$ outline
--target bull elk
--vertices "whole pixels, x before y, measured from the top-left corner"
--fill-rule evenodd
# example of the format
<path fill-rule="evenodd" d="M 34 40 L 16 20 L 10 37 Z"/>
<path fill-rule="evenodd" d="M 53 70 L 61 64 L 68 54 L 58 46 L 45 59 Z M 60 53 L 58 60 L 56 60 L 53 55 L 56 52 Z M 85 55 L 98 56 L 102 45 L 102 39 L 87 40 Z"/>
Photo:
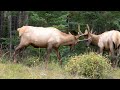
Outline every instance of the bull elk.
<path fill-rule="evenodd" d="M 84 38 L 89 40 L 86 41 L 86 45 L 89 46 L 91 44 L 95 45 L 99 47 L 99 53 L 102 54 L 103 54 L 103 50 L 105 49 L 110 51 L 109 54 L 110 56 L 114 57 L 115 55 L 115 51 L 117 50 L 118 50 L 118 49 L 120 45 L 120 32 L 116 30 L 113 30 L 107 31 L 101 34 L 97 35 L 93 33 L 92 34 L 92 29 L 91 31 L 89 27 L 87 23 L 87 28 L 84 33 Z M 120 52 L 117 51 L 117 53 L 117 54 Z"/>
<path fill-rule="evenodd" d="M 49 59 L 51 51 L 53 48 L 56 52 L 57 57 L 61 65 L 62 65 L 62 63 L 60 53 L 58 50 L 58 49 L 61 45 L 70 46 L 70 50 L 73 50 L 73 47 L 80 41 L 79 38 L 80 36 L 84 36 L 79 34 L 77 35 L 76 36 L 71 34 L 71 33 L 68 34 L 64 33 L 57 29 L 53 27 L 40 27 L 28 26 L 24 26 L 22 27 L 17 29 L 17 30 L 19 33 L 20 39 L 20 43 L 16 48 L 13 54 L 14 63 L 18 62 L 17 61 L 16 59 L 16 55 L 20 49 L 21 50 L 23 48 L 28 46 L 31 45 L 36 48 L 46 48 L 47 50 L 46 58 L 45 60 L 46 64 L 48 61 L 48 57 Z"/>

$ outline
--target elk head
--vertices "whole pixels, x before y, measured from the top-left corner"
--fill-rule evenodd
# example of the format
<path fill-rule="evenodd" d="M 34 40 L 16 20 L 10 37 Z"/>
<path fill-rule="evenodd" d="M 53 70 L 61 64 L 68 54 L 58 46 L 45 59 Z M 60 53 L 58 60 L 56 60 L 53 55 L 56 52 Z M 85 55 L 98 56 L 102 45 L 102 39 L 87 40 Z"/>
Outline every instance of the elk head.
<path fill-rule="evenodd" d="M 89 40 L 84 41 L 86 42 L 86 44 L 87 48 L 91 43 L 92 42 L 91 33 L 87 30 L 85 30 L 84 35 L 85 33 L 84 38 Z"/>
<path fill-rule="evenodd" d="M 86 45 L 88 48 L 91 43 L 92 41 L 93 27 L 90 31 L 90 28 L 88 24 L 87 23 L 87 28 L 84 33 L 84 38 L 86 39 L 85 43 L 86 41 Z"/>
<path fill-rule="evenodd" d="M 88 41 L 88 38 L 82 39 L 84 40 L 79 40 L 79 37 L 84 36 L 86 36 L 86 33 L 82 33 L 80 29 L 80 24 L 78 22 L 78 35 L 75 36 L 76 40 L 76 44 L 77 43 L 81 41 Z M 89 26 L 88 27 L 89 29 Z"/>
<path fill-rule="evenodd" d="M 78 32 L 78 35 L 73 35 L 69 32 L 69 35 L 72 35 L 73 38 L 73 42 L 70 46 L 70 50 L 73 51 L 74 51 L 75 46 L 79 41 L 79 37 L 81 36 Z"/>

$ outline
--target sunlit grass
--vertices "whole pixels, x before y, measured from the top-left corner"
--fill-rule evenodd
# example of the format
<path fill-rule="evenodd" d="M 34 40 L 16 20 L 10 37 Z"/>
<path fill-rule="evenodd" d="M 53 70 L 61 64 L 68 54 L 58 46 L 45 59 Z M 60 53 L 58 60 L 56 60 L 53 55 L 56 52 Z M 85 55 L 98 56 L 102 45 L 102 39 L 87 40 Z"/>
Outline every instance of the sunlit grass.
<path fill-rule="evenodd" d="M 52 62 L 48 64 L 48 67 L 49 68 L 45 69 L 45 64 L 41 63 L 39 66 L 31 67 L 25 66 L 22 64 L 6 63 L 0 63 L 0 79 L 64 79 L 79 78 L 77 77 L 78 76 L 74 77 L 65 72 L 63 68 L 59 65 L 56 63 Z"/>

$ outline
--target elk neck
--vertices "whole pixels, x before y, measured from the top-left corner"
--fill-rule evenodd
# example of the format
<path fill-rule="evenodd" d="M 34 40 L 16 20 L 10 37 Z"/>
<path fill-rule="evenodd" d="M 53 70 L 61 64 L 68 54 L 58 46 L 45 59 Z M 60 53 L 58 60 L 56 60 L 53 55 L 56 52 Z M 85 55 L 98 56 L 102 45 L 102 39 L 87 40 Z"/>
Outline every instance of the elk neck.
<path fill-rule="evenodd" d="M 92 44 L 97 45 L 98 45 L 99 40 L 99 36 L 101 35 L 90 34 L 90 35 L 92 39 Z"/>
<path fill-rule="evenodd" d="M 74 39 L 75 39 L 74 35 L 67 34 L 63 33 L 61 36 L 61 44 L 64 45 L 69 45 L 73 44 Z"/>

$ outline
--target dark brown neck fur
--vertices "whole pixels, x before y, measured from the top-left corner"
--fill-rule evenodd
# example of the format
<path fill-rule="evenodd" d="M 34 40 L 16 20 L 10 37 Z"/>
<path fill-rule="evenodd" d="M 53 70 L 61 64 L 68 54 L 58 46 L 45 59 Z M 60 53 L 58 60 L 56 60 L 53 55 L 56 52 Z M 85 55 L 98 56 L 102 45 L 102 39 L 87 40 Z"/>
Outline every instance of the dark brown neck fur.
<path fill-rule="evenodd" d="M 98 45 L 99 37 L 99 35 L 91 34 L 90 35 L 92 39 L 92 44 L 97 45 Z"/>

